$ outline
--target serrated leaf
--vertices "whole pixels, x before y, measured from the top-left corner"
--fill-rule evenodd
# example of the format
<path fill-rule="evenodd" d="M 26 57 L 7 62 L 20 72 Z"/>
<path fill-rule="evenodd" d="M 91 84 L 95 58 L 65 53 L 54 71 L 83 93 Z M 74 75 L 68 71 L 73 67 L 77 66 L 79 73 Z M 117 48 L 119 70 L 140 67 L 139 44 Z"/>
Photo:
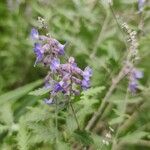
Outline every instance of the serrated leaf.
<path fill-rule="evenodd" d="M 30 136 L 27 130 L 26 129 L 25 125 L 22 123 L 21 122 L 18 134 L 16 138 L 18 146 L 20 150 L 28 150 L 29 144 L 29 138 Z"/>
<path fill-rule="evenodd" d="M 40 88 L 36 90 L 30 92 L 29 95 L 31 95 L 40 96 L 45 94 L 49 92 L 51 90 L 49 89 L 48 89 L 44 87 L 42 88 Z"/>
<path fill-rule="evenodd" d="M 81 99 L 85 97 L 86 96 L 87 97 L 91 96 L 95 96 L 97 94 L 101 93 L 103 89 L 104 91 L 105 87 L 104 86 L 100 86 L 100 87 L 91 88 L 83 92 L 82 91 L 83 96 L 81 96 Z"/>
<path fill-rule="evenodd" d="M 16 89 L 12 91 L 6 93 L 0 96 L 0 105 L 2 105 L 2 104 L 7 102 L 8 101 L 12 100 L 16 100 L 20 98 L 32 90 L 36 87 L 40 85 L 43 81 L 42 80 L 38 80 L 38 81 L 28 84 L 22 87 Z"/>
<path fill-rule="evenodd" d="M 84 145 L 89 145 L 93 144 L 93 140 L 90 134 L 91 133 L 85 132 L 87 131 L 76 130 L 73 135 L 76 140 L 80 142 Z"/>

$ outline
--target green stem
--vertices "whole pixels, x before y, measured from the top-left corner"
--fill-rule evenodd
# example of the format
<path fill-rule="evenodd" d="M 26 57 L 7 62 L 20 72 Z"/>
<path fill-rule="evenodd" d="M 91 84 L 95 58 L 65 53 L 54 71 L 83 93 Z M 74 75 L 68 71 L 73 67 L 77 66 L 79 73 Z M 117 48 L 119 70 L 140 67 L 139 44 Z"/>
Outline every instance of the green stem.
<path fill-rule="evenodd" d="M 79 130 L 80 130 L 80 126 L 75 112 L 74 108 L 71 102 L 69 102 L 71 108 L 75 119 Z"/>
<path fill-rule="evenodd" d="M 112 145 L 112 150 L 116 150 L 117 149 L 118 137 L 118 130 L 120 127 L 122 122 L 120 122 L 117 128 L 117 131 L 114 138 Z M 129 89 L 127 88 L 126 94 L 124 102 L 123 114 L 127 113 L 126 112 L 127 102 L 129 93 Z M 122 119 L 122 121 L 123 121 L 123 120 Z"/>
<path fill-rule="evenodd" d="M 112 14 L 117 24 L 117 25 L 123 36 L 123 39 L 126 47 L 128 50 L 128 46 L 126 45 L 128 45 L 125 38 L 124 39 L 125 35 L 122 29 L 122 28 L 119 23 L 115 13 L 111 4 L 109 2 L 109 6 Z"/>
<path fill-rule="evenodd" d="M 104 32 L 106 29 L 107 25 L 109 21 L 109 13 L 108 10 L 104 21 L 104 22 L 100 31 L 97 39 L 95 44 L 94 45 L 93 51 L 90 56 L 92 58 L 95 56 L 97 49 L 101 42 L 102 42 L 103 36 L 102 36 Z"/>
<path fill-rule="evenodd" d="M 58 108 L 57 104 L 58 106 L 57 99 L 56 97 L 55 111 L 55 120 L 56 132 L 56 144 L 57 142 L 58 130 L 58 117 L 57 119 L 58 112 Z"/>

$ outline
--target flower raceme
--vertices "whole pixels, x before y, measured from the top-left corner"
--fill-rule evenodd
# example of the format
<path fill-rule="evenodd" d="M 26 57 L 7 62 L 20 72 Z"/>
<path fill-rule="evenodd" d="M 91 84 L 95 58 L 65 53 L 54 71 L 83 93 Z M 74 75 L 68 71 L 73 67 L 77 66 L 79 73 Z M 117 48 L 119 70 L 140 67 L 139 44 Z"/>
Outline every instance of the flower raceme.
<path fill-rule="evenodd" d="M 33 28 L 31 31 L 31 36 L 32 40 L 36 41 L 35 42 L 34 47 L 34 51 L 36 55 L 36 58 L 35 65 L 40 62 L 41 62 L 45 65 L 49 65 L 52 59 L 55 58 L 59 57 L 60 55 L 64 55 L 65 43 L 64 45 L 57 41 L 57 40 L 47 36 L 41 35 L 40 36 L 38 31 L 39 30 L 37 30 Z"/>
<path fill-rule="evenodd" d="M 65 44 L 61 44 L 60 42 L 53 38 L 48 36 L 42 35 L 40 35 L 38 31 L 34 27 L 31 31 L 31 39 L 35 41 L 34 48 L 34 52 L 36 56 L 35 66 L 38 63 L 42 63 L 44 66 L 49 67 L 49 72 L 45 79 L 45 88 L 51 89 L 50 90 L 50 97 L 49 99 L 45 99 L 44 102 L 49 105 L 53 104 L 55 97 L 57 94 L 59 92 L 65 95 L 78 95 L 80 94 L 82 90 L 86 90 L 91 87 L 90 86 L 90 79 L 92 75 L 92 69 L 89 67 L 87 67 L 83 70 L 78 67 L 75 61 L 74 57 L 69 57 L 66 63 L 61 64 L 60 59 L 61 56 L 62 58 L 65 54 Z"/>

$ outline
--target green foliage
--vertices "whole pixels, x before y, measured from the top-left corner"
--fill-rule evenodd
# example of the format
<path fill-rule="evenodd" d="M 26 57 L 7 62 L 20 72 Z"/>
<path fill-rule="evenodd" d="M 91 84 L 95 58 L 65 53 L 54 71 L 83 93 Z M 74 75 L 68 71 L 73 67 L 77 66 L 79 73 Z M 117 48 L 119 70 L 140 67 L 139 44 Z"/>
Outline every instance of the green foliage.
<path fill-rule="evenodd" d="M 21 120 L 20 123 L 20 125 L 17 137 L 16 137 L 18 148 L 21 150 L 28 150 L 29 146 L 28 142 L 29 144 L 29 140 L 30 134 L 27 130 L 25 124 L 25 122 Z"/>
<path fill-rule="evenodd" d="M 113 78 L 117 75 L 124 63 L 124 58 L 126 54 L 126 50 L 129 45 L 124 43 L 126 37 L 122 33 L 119 28 L 107 2 L 103 0 L 54 0 L 49 1 L 47 0 L 27 1 L 23 0 L 17 1 L 6 0 L 8 1 L 0 0 L 0 29 L 1 33 L 0 44 L 0 150 L 55 150 L 72 150 L 75 144 L 79 149 L 84 149 L 85 145 L 94 150 L 109 150 L 117 143 L 118 149 L 122 150 L 127 149 L 132 150 L 149 149 L 150 129 L 149 126 L 150 114 L 148 102 L 150 94 L 150 69 L 149 60 L 150 54 L 149 50 L 150 44 L 150 23 L 149 6 L 150 2 L 147 0 L 143 13 L 140 15 L 137 9 L 137 0 L 132 0 L 128 1 L 124 0 L 120 1 L 114 1 L 112 6 L 119 22 L 127 22 L 131 28 L 137 31 L 137 35 L 139 46 L 139 51 L 141 58 L 137 67 L 142 69 L 144 73 L 144 77 L 140 82 L 140 89 L 136 95 L 126 94 L 127 86 L 127 80 L 123 78 L 109 98 L 109 102 L 108 106 L 104 111 L 100 119 L 91 132 L 83 131 L 93 113 L 97 113 L 97 109 L 102 103 L 103 99 L 113 82 Z M 81 130 L 79 130 L 73 113 L 66 99 L 59 94 L 58 99 L 59 103 L 57 111 L 55 104 L 48 106 L 43 103 L 42 98 L 50 91 L 42 87 L 42 81 L 38 79 L 46 77 L 46 71 L 39 64 L 35 69 L 33 66 L 35 59 L 30 40 L 30 31 L 33 26 L 39 27 L 37 20 L 38 16 L 43 17 L 47 23 L 49 34 L 63 43 L 68 42 L 66 50 L 67 54 L 75 57 L 78 65 L 82 68 L 88 65 L 93 68 L 93 73 L 91 89 L 83 92 L 80 96 L 71 98 L 71 102 L 74 108 Z M 106 133 L 111 133 L 112 137 L 110 139 L 106 138 Z M 43 29 L 39 31 L 45 34 L 46 31 Z M 113 132 L 109 130 L 110 125 L 114 130 Z M 117 133 L 122 129 L 122 133 Z M 104 142 L 106 141 L 110 144 L 108 145 Z"/>
<path fill-rule="evenodd" d="M 0 96 L 0 104 L 6 103 L 7 101 L 16 100 L 22 97 L 28 93 L 30 91 L 36 87 L 40 85 L 41 85 L 42 81 L 40 80 L 38 81 L 37 81 L 33 83 L 28 84 L 24 86 L 14 90 L 6 93 Z"/>
<path fill-rule="evenodd" d="M 91 134 L 85 131 L 75 130 L 77 131 L 75 131 L 73 136 L 76 138 L 74 139 L 80 142 L 85 146 L 87 146 L 93 144 L 93 140 L 90 135 Z"/>
<path fill-rule="evenodd" d="M 135 132 L 127 134 L 127 135 L 122 138 L 121 137 L 121 141 L 126 142 L 132 142 L 130 141 L 134 142 L 138 142 L 138 140 L 142 138 L 147 136 L 149 133 L 148 132 L 140 131 L 135 131 Z"/>
<path fill-rule="evenodd" d="M 30 92 L 29 94 L 32 95 L 38 96 L 43 95 L 49 92 L 50 90 L 51 89 L 47 89 L 44 87 L 42 88 L 40 88 L 36 90 Z"/>
<path fill-rule="evenodd" d="M 94 107 L 95 104 L 99 103 L 99 99 L 98 97 L 101 92 L 105 89 L 102 85 L 101 87 L 99 87 L 91 88 L 86 91 L 82 92 L 82 97 L 81 95 L 80 101 L 77 102 L 77 106 L 76 106 L 78 109 L 77 115 L 81 126 L 83 127 L 85 124 L 84 125 L 85 121 L 85 120 L 87 116 L 88 115 L 94 112 L 95 108 Z"/>

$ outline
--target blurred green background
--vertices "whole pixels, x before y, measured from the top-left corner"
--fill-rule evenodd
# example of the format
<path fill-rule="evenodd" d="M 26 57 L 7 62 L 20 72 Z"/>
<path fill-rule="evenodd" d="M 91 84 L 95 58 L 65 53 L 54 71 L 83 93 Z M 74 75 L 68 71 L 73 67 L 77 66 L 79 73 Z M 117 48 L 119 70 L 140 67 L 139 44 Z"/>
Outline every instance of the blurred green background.
<path fill-rule="evenodd" d="M 32 27 L 39 27 L 37 20 L 38 16 L 44 18 L 48 25 L 48 33 L 63 43 L 68 42 L 66 51 L 67 55 L 75 56 L 77 62 L 81 68 L 84 68 L 87 64 L 93 68 L 92 87 L 101 86 L 109 87 L 113 78 L 119 71 L 123 63 L 123 58 L 126 51 L 126 46 L 124 42 L 124 36 L 118 27 L 114 18 L 106 1 L 102 0 L 0 0 L 0 96 L 0 150 L 18 149 L 16 140 L 19 124 L 20 117 L 25 115 L 28 111 L 27 107 L 32 106 L 39 106 L 41 101 L 40 98 L 28 95 L 29 92 L 42 85 L 42 80 L 46 75 L 47 71 L 41 66 L 33 67 L 35 56 L 33 52 L 33 44 L 30 38 L 30 31 Z M 114 0 L 112 6 L 116 15 L 117 15 L 122 22 L 127 22 L 131 28 L 137 31 L 137 36 L 139 44 L 139 51 L 141 59 L 139 64 L 137 64 L 138 68 L 142 69 L 144 73 L 144 78 L 140 81 L 143 91 L 138 92 L 136 99 L 142 96 L 147 101 L 149 100 L 150 80 L 149 78 L 150 72 L 150 2 L 147 0 L 142 16 L 144 24 L 142 30 L 142 35 L 139 29 L 140 17 L 138 13 L 138 9 L 137 0 Z M 141 116 L 131 130 L 135 130 L 142 125 L 149 123 L 150 117 L 150 111 L 145 108 L 145 112 L 141 113 Z M 123 81 L 118 87 L 111 99 L 118 97 L 124 97 L 127 85 L 127 81 Z M 150 147 L 150 143 L 145 146 L 128 145 L 130 147 L 124 150 L 133 149 L 137 150 L 139 149 L 148 150 Z M 48 149 L 44 145 L 41 149 Z M 110 114 L 108 120 L 112 117 Z M 104 92 L 101 97 L 106 93 Z M 146 140 L 149 141 L 150 137 Z"/>

